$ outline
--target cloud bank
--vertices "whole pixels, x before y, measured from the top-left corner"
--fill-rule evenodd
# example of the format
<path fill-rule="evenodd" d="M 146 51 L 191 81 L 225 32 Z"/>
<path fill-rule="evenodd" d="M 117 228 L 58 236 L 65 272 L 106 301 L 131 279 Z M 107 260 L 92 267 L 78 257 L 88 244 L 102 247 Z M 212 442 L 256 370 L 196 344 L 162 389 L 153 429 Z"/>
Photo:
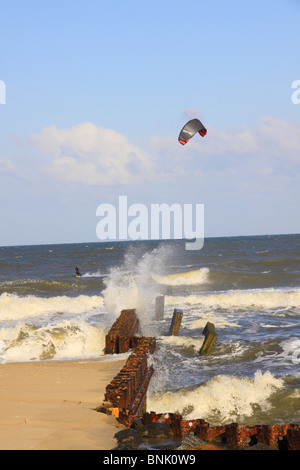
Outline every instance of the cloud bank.
<path fill-rule="evenodd" d="M 182 177 L 198 178 L 203 176 L 206 171 L 222 172 L 231 169 L 242 172 L 253 171 L 263 174 L 298 174 L 300 170 L 300 125 L 289 123 L 282 119 L 266 116 L 261 119 L 258 125 L 251 128 L 242 127 L 224 131 L 207 126 L 208 134 L 203 138 L 197 135 L 183 148 L 177 141 L 177 135 L 173 137 L 151 136 L 142 148 L 129 141 L 127 137 L 114 130 L 104 128 L 89 122 L 83 123 L 67 129 L 61 129 L 56 126 L 44 127 L 39 134 L 30 135 L 31 143 L 42 153 L 49 156 L 47 163 L 48 171 L 61 180 L 86 185 L 123 185 L 153 181 L 160 182 L 175 181 Z"/>
<path fill-rule="evenodd" d="M 67 129 L 60 129 L 56 126 L 46 127 L 38 134 L 31 135 L 30 140 L 39 151 L 50 156 L 51 160 L 49 168 L 53 174 L 64 181 L 92 185 L 128 184 L 143 180 L 146 174 L 152 176 L 156 173 L 153 159 L 147 152 L 133 144 L 123 135 L 111 129 L 105 129 L 90 122 L 86 122 Z"/>

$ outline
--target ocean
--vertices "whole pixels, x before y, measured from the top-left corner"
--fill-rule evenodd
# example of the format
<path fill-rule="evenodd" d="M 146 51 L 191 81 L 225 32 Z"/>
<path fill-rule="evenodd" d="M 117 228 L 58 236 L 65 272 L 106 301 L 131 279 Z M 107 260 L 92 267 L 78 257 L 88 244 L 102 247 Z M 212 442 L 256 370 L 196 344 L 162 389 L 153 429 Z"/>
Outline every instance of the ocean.
<path fill-rule="evenodd" d="M 145 336 L 156 336 L 158 349 L 151 358 L 155 371 L 150 383 L 147 406 L 149 411 L 180 413 L 187 419 L 203 418 L 213 426 L 237 422 L 241 425 L 300 423 L 300 235 L 271 235 L 242 237 L 208 238 L 200 251 L 186 251 L 184 240 L 144 241 L 8 247 L 0 247 L 0 363 L 80 359 L 104 356 L 105 336 L 123 308 L 136 308 L 140 323 L 140 333 Z M 203 339 L 202 331 L 208 321 L 214 324 L 218 337 L 211 353 L 203 356 L 198 355 Z M 184 310 L 179 336 L 168 336 L 174 308 Z M 165 295 L 165 310 L 163 320 L 155 321 L 155 297 Z M 82 277 L 77 280 L 75 273 L 75 265 L 80 265 Z"/>

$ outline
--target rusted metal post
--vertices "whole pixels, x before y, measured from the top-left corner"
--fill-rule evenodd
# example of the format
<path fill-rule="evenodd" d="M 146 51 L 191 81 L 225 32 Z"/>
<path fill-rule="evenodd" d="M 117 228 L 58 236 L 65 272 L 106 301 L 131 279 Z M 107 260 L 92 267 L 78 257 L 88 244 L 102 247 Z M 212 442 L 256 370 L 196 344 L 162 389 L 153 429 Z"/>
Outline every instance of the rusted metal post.
<path fill-rule="evenodd" d="M 165 297 L 163 296 L 158 296 L 156 297 L 155 310 L 155 320 L 160 321 L 158 320 L 163 320 L 164 316 L 164 305 Z"/>
<path fill-rule="evenodd" d="M 137 331 L 138 327 L 138 320 L 135 309 L 126 309 L 121 311 L 121 314 L 115 322 L 106 336 L 106 343 L 105 354 L 118 354 L 127 352 L 129 349 L 133 338 Z"/>
<path fill-rule="evenodd" d="M 207 323 L 202 333 L 205 337 L 204 342 L 201 348 L 200 353 L 201 354 L 210 352 L 216 340 L 217 336 L 216 332 L 215 331 L 215 327 L 213 323 L 207 322 Z"/>
<path fill-rule="evenodd" d="M 181 324 L 182 317 L 183 315 L 183 311 L 179 309 L 175 309 L 173 315 L 172 321 L 170 329 L 169 334 L 170 335 L 178 336 Z"/>

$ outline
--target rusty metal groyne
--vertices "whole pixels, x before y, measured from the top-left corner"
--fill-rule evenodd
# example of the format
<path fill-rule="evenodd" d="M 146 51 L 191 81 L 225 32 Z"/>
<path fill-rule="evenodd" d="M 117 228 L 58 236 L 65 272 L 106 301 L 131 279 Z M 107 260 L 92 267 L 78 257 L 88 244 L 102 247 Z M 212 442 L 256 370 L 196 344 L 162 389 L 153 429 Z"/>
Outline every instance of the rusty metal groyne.
<path fill-rule="evenodd" d="M 109 332 L 106 336 L 106 341 L 105 354 L 116 354 L 125 353 L 134 347 L 135 336 L 137 332 L 138 328 L 138 320 L 134 309 L 125 309 L 127 310 L 122 310 L 120 315 L 111 328 Z"/>
<path fill-rule="evenodd" d="M 156 340 L 152 337 L 143 337 L 135 336 L 138 328 L 138 320 L 134 309 L 122 310 L 120 316 L 113 325 L 106 337 L 106 354 L 125 353 L 132 349 L 133 351 L 127 360 L 125 365 L 117 375 L 106 388 L 104 406 L 100 407 L 99 411 L 103 411 L 107 413 L 111 413 L 118 417 L 119 422 L 129 427 L 135 419 L 143 415 L 146 411 L 146 394 L 149 382 L 153 374 L 153 367 L 148 365 L 147 359 L 149 354 L 153 354 L 156 348 Z"/>
<path fill-rule="evenodd" d="M 212 426 L 203 419 L 186 420 L 180 415 L 172 413 L 165 413 L 157 414 L 153 412 L 143 414 L 143 424 L 149 424 L 155 422 L 168 423 L 172 430 L 174 436 L 184 436 L 192 432 L 198 437 L 208 442 L 215 442 L 213 441 L 223 442 L 228 448 L 241 449 L 261 442 L 275 450 L 300 450 L 300 425 L 293 424 L 285 425 L 257 425 L 252 427 L 248 426 L 240 426 L 236 423 L 222 426 Z"/>
<path fill-rule="evenodd" d="M 103 405 L 96 410 L 116 416 L 119 422 L 127 427 L 131 426 L 134 421 L 139 420 L 145 425 L 153 423 L 168 423 L 174 436 L 183 437 L 190 433 L 194 433 L 198 437 L 208 442 L 218 441 L 224 443 L 229 448 L 242 449 L 260 443 L 264 444 L 275 450 L 300 450 L 300 425 L 295 424 L 279 425 L 240 426 L 236 423 L 222 426 L 212 426 L 203 419 L 186 420 L 180 415 L 173 413 L 164 413 L 146 412 L 146 395 L 149 383 L 154 371 L 152 365 L 148 366 L 148 355 L 154 353 L 156 348 L 156 338 L 136 336 L 138 329 L 138 320 L 134 309 L 122 310 L 121 314 L 112 327 L 106 337 L 106 354 L 114 354 L 125 353 L 132 349 L 133 351 L 127 360 L 125 365 L 113 380 L 107 385 Z"/>

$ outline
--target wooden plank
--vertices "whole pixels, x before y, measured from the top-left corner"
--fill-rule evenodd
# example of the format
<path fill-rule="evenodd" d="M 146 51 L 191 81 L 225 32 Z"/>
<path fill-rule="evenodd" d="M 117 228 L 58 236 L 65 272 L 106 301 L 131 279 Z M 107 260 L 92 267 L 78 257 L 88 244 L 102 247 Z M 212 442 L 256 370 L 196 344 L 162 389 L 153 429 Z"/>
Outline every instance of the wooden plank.
<path fill-rule="evenodd" d="M 205 337 L 204 342 L 199 353 L 202 354 L 211 352 L 211 350 L 216 340 L 217 336 L 214 324 L 207 322 L 207 323 L 202 333 Z"/>
<path fill-rule="evenodd" d="M 181 324 L 182 317 L 183 315 L 183 311 L 179 309 L 175 309 L 173 315 L 172 321 L 170 329 L 169 334 L 170 335 L 178 336 Z"/>
<path fill-rule="evenodd" d="M 155 310 L 155 320 L 159 321 L 164 319 L 164 309 L 165 297 L 163 296 L 158 296 L 156 297 Z"/>

